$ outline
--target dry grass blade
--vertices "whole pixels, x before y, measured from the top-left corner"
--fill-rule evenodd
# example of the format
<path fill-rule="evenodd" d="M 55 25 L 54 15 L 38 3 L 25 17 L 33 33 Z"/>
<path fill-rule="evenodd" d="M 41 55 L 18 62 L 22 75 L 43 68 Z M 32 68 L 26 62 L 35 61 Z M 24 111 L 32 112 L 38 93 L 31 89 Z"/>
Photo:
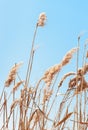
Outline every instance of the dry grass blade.
<path fill-rule="evenodd" d="M 42 126 L 42 122 L 44 117 L 45 119 L 50 121 L 53 122 L 53 120 L 49 119 L 41 109 L 39 109 L 41 108 L 37 109 L 34 111 L 29 119 L 27 126 L 27 128 L 32 127 L 33 129 L 32 124 L 33 126 L 37 123 L 40 123 L 40 126 Z"/>
<path fill-rule="evenodd" d="M 11 86 L 10 85 L 15 79 L 17 71 L 22 64 L 23 63 L 17 63 L 19 64 L 15 64 L 10 71 L 7 79 L 5 82 L 5 87 Z"/>
<path fill-rule="evenodd" d="M 70 119 L 70 116 L 74 113 L 72 112 L 68 114 L 63 118 L 63 119 L 56 124 L 55 125 L 56 128 L 58 126 L 65 122 L 69 117 Z"/>
<path fill-rule="evenodd" d="M 37 110 L 35 110 L 32 114 L 29 120 L 29 124 L 30 124 Z"/>
<path fill-rule="evenodd" d="M 14 100 L 11 106 L 10 111 L 11 113 L 12 111 L 12 110 L 17 106 L 15 105 L 20 104 L 20 99 L 16 99 L 18 100 Z"/>
<path fill-rule="evenodd" d="M 58 88 L 62 86 L 62 84 L 66 78 L 72 75 L 76 75 L 75 74 L 74 72 L 70 72 L 66 74 L 65 74 L 58 85 Z"/>
<path fill-rule="evenodd" d="M 6 104 L 7 100 L 5 100 L 3 104 L 1 105 L 0 112 L 2 109 Z"/>
<path fill-rule="evenodd" d="M 27 128 L 31 127 L 33 129 L 37 123 L 40 123 L 43 117 L 43 115 L 39 109 L 36 109 L 31 116 L 29 120 L 27 126 L 28 124 Z"/>

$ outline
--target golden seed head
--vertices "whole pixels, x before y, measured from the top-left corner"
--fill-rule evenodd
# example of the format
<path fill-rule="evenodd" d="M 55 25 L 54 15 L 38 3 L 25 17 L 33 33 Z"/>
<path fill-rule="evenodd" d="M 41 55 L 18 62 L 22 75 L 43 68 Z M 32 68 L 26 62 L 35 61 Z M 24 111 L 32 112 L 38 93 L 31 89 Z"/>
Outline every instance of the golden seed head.
<path fill-rule="evenodd" d="M 39 17 L 38 22 L 38 26 L 44 26 L 46 21 L 46 14 L 44 12 L 40 14 Z"/>

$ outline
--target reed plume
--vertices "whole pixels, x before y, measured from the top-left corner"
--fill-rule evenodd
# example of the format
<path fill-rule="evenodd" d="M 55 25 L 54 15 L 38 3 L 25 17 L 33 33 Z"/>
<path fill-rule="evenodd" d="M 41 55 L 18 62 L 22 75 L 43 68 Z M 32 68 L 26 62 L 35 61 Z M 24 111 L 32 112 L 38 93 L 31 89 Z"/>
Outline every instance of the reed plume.
<path fill-rule="evenodd" d="M 14 80 L 15 80 L 17 72 L 19 68 L 22 64 L 22 61 L 21 63 L 15 64 L 11 69 L 8 76 L 7 80 L 6 80 L 4 85 L 6 86 L 4 87 L 9 87 Z"/>
<path fill-rule="evenodd" d="M 6 130 L 10 129 L 17 130 L 15 129 L 22 130 L 57 130 L 55 129 L 62 130 L 66 129 L 70 130 L 70 128 L 67 121 L 69 121 L 70 117 L 74 118 L 74 122 L 73 125 L 71 122 L 71 130 L 75 130 L 75 127 L 77 130 L 81 129 L 86 130 L 88 125 L 88 120 L 87 116 L 88 114 L 87 110 L 88 104 L 88 95 L 86 90 L 88 90 L 88 83 L 86 79 L 88 70 L 88 63 L 86 63 L 86 61 L 88 57 L 88 50 L 86 55 L 86 57 L 84 53 L 83 58 L 83 63 L 81 68 L 78 68 L 79 50 L 79 44 L 77 48 L 73 48 L 67 52 L 60 62 L 60 63 L 56 64 L 45 71 L 45 73 L 35 85 L 29 85 L 31 73 L 32 72 L 33 62 L 35 51 L 35 40 L 37 32 L 38 27 L 43 27 L 46 23 L 46 19 L 47 19 L 46 15 L 44 12 L 40 14 L 38 19 L 36 23 L 36 29 L 35 27 L 33 38 L 32 45 L 29 57 L 28 66 L 26 76 L 26 80 L 21 80 L 20 76 L 18 74 L 18 70 L 22 63 L 15 64 L 11 69 L 7 78 L 4 84 L 4 86 L 0 99 L 0 120 L 2 117 L 2 120 L 0 124 L 0 130 Z M 58 75 L 65 65 L 67 65 L 71 60 L 75 52 L 77 52 L 77 70 L 76 72 L 72 71 L 67 72 L 69 73 L 64 74 L 60 80 L 58 85 L 56 85 L 56 82 L 58 78 Z M 12 90 L 10 93 L 10 96 L 12 93 L 13 99 L 9 96 L 9 98 L 6 98 L 8 93 L 5 92 L 6 87 L 9 87 L 14 82 Z M 68 77 L 68 83 L 66 83 L 66 87 L 68 84 L 68 88 L 64 88 L 64 89 L 61 87 L 63 83 Z M 71 104 L 75 101 L 72 100 L 77 96 L 76 101 L 77 101 L 77 105 Z M 22 86 L 23 84 L 23 88 L 22 89 L 21 87 L 19 92 L 17 91 L 20 86 Z M 18 77 L 19 81 L 16 80 L 16 74 Z M 9 127 L 12 122 L 12 128 Z M 71 107 L 72 112 L 69 112 L 69 111 Z M 79 41 L 80 40 L 80 36 L 79 35 L 78 40 Z M 59 88 L 61 89 L 61 93 L 59 92 Z M 17 96 L 21 97 L 18 100 Z M 88 40 L 85 46 L 85 48 L 88 42 Z M 76 119 L 75 113 L 76 113 L 77 117 Z M 79 125 L 78 124 L 76 125 L 75 123 L 79 123 Z M 84 51 L 85 52 L 86 51 L 86 47 Z M 74 116 L 71 115 L 74 113 Z M 80 98 L 80 102 L 78 102 L 79 100 Z M 49 129 L 46 127 L 50 127 Z M 19 95 L 17 94 L 20 93 Z M 78 128 L 80 125 L 79 129 Z"/>
<path fill-rule="evenodd" d="M 67 53 L 62 60 L 61 63 L 54 66 L 53 66 L 46 71 L 43 77 L 43 79 L 48 87 L 49 86 L 50 86 L 54 77 L 57 73 L 59 73 L 63 66 L 64 66 L 68 63 L 69 63 L 73 55 L 77 50 L 77 48 L 74 48 L 69 51 Z"/>
<path fill-rule="evenodd" d="M 44 12 L 40 14 L 39 17 L 37 25 L 40 26 L 44 26 L 46 21 L 46 14 Z"/>
<path fill-rule="evenodd" d="M 74 53 L 77 52 L 78 49 L 76 48 L 72 48 L 71 50 L 67 52 L 67 53 L 62 60 L 61 64 L 62 62 L 62 66 L 63 66 L 69 63 Z"/>

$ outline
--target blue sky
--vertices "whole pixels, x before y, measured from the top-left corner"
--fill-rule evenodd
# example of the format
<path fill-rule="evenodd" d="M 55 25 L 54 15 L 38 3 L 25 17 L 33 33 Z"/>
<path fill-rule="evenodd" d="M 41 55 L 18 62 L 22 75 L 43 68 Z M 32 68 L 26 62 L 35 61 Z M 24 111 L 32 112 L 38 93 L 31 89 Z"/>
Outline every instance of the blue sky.
<path fill-rule="evenodd" d="M 80 55 L 82 56 L 83 52 L 83 46 L 85 41 L 88 37 L 88 0 L 56 0 L 4 0 L 0 0 L 0 89 L 2 89 L 4 85 L 4 82 L 6 79 L 9 71 L 14 64 L 19 62 L 22 61 L 24 62 L 23 66 L 20 68 L 19 73 L 22 79 L 25 79 L 28 61 L 29 56 L 31 47 L 32 40 L 35 28 L 36 23 L 38 19 L 38 17 L 41 12 L 45 12 L 47 16 L 47 18 L 46 25 L 43 27 L 39 27 L 38 30 L 35 42 L 35 46 L 39 46 L 39 47 L 36 51 L 34 59 L 33 68 L 31 78 L 31 84 L 35 83 L 43 74 L 49 67 L 60 62 L 63 57 L 71 48 L 76 47 L 77 43 L 77 38 L 80 33 L 81 32 L 85 32 L 81 39 L 80 43 L 81 45 Z M 65 67 L 62 71 L 61 76 L 62 78 L 63 73 L 73 70 L 76 63 L 75 59 L 73 59 L 69 65 Z M 82 59 L 80 56 L 80 60 Z"/>
<path fill-rule="evenodd" d="M 33 74 L 32 79 L 33 81 L 38 79 L 44 72 L 48 67 L 53 65 L 59 63 L 62 58 L 66 52 L 77 45 L 77 38 L 80 32 L 88 30 L 88 14 L 87 16 L 88 8 L 88 2 L 87 0 L 83 1 L 77 0 L 61 0 L 63 1 L 57 0 L 52 1 L 50 0 L 47 1 L 43 0 L 36 0 L 38 1 L 30 0 L 0 0 L 0 62 L 0 81 L 1 86 L 3 85 L 9 71 L 13 64 L 18 62 L 23 61 L 24 63 L 19 73 L 21 74 L 22 78 L 25 78 L 28 60 L 30 52 L 31 44 L 34 31 L 36 23 L 38 19 L 38 17 L 41 12 L 45 12 L 47 16 L 47 20 L 46 24 L 42 29 L 41 26 L 38 30 L 35 42 L 35 46 L 39 46 L 39 47 L 36 52 L 34 60 Z M 86 32 L 85 34 L 82 38 L 82 46 L 88 35 Z"/>

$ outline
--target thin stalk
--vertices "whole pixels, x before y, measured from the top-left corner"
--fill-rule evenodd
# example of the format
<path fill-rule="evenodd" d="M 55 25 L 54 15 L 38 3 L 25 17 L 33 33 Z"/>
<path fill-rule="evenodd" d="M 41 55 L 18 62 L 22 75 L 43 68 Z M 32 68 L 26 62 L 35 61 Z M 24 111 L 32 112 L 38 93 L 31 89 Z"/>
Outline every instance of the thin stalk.
<path fill-rule="evenodd" d="M 73 130 L 75 130 L 75 122 L 73 122 Z M 75 119 L 75 114 L 74 115 L 74 121 Z M 75 112 L 75 110 L 73 111 Z"/>
<path fill-rule="evenodd" d="M 15 115 L 15 111 L 13 109 L 13 130 L 15 130 L 15 120 L 14 122 Z M 15 99 L 15 92 L 13 92 L 13 102 Z"/>
<path fill-rule="evenodd" d="M 26 104 L 25 115 L 24 114 L 25 122 L 26 120 L 27 115 L 26 117 L 28 109 L 29 108 L 30 100 L 30 95 L 28 94 L 26 98 L 28 98 L 26 100 Z M 25 124 L 26 126 L 26 121 Z"/>
<path fill-rule="evenodd" d="M 4 104 L 3 113 L 3 124 L 5 124 L 5 105 L 7 104 Z M 4 93 L 4 103 L 5 101 L 5 91 Z M 5 129 L 5 125 L 3 128 L 3 130 Z"/>
<path fill-rule="evenodd" d="M 9 122 L 12 112 L 12 110 L 4 124 L 3 125 L 0 130 L 2 130 L 5 126 L 6 124 L 6 127 Z"/>
<path fill-rule="evenodd" d="M 79 118 L 81 119 L 79 119 L 81 123 L 83 118 L 82 117 L 82 93 L 80 95 L 80 99 L 79 103 L 80 107 L 79 106 L 80 111 L 79 115 L 80 114 Z M 86 46 L 84 46 L 83 58 L 82 65 L 83 68 L 83 65 L 85 65 L 84 60 L 85 62 L 85 56 Z M 81 88 L 81 92 L 82 92 L 83 84 L 83 73 L 82 75 Z M 79 124 L 79 128 L 80 130 L 80 126 Z"/>
<path fill-rule="evenodd" d="M 78 73 L 78 69 L 79 57 L 79 53 L 80 41 L 80 35 L 78 38 L 78 43 L 77 48 L 78 46 L 77 55 L 77 60 L 76 63 L 77 61 L 76 66 L 77 67 L 76 70 Z M 78 93 L 76 96 L 76 108 L 77 114 L 78 112 Z M 78 75 L 76 80 L 77 88 L 78 86 Z M 77 118 L 77 128 L 78 130 L 78 113 L 76 118 Z M 77 89 L 76 90 L 77 92 Z"/>
<path fill-rule="evenodd" d="M 59 90 L 59 87 L 56 92 L 55 96 L 53 100 L 48 113 L 47 116 L 48 117 L 54 104 L 57 97 L 57 94 Z M 58 73 L 55 78 L 55 80 L 53 84 L 52 89 L 52 91 L 54 87 L 58 77 L 59 73 Z M 46 109 L 48 108 L 49 102 L 50 101 L 48 101 Z"/>
<path fill-rule="evenodd" d="M 0 104 L 1 102 L 3 95 L 5 88 L 5 86 L 4 86 L 2 91 L 0 99 Z"/>
<path fill-rule="evenodd" d="M 84 119 L 83 119 L 85 123 L 86 117 L 86 103 L 87 95 L 87 91 L 84 91 Z M 86 51 L 87 46 L 88 42 L 88 39 L 87 39 L 84 46 L 85 48 L 85 53 Z M 86 65 L 86 61 L 87 57 L 86 56 L 84 63 L 85 61 L 84 65 Z"/>
<path fill-rule="evenodd" d="M 35 88 L 35 93 L 32 98 L 33 100 L 32 104 L 32 108 L 35 107 L 35 103 L 37 92 L 39 86 L 42 80 L 42 77 L 38 82 Z M 31 109 L 30 116 L 31 116 L 33 109 Z"/>
<path fill-rule="evenodd" d="M 34 44 L 37 31 L 38 25 L 37 23 L 36 26 L 33 38 L 31 50 L 29 59 L 27 71 L 25 84 L 26 88 L 28 86 L 31 72 L 30 64 L 31 66 L 33 59 L 33 54 L 34 50 L 33 52 L 34 46 Z"/>
<path fill-rule="evenodd" d="M 45 123 L 45 117 L 43 115 L 42 127 L 42 129 L 44 129 Z M 44 114 L 45 112 L 45 102 L 44 100 L 43 108 L 42 112 L 43 111 Z"/>
<path fill-rule="evenodd" d="M 84 91 L 84 106 L 83 115 L 83 119 L 84 123 L 86 119 L 86 114 L 87 116 L 86 111 L 86 100 L 87 94 L 86 96 L 86 91 Z"/>
<path fill-rule="evenodd" d="M 17 106 L 17 109 L 15 113 L 16 113 L 15 116 L 15 130 L 17 126 L 18 125 L 17 120 L 18 122 L 18 113 L 19 111 Z M 20 120 L 20 117 L 19 118 Z"/>
<path fill-rule="evenodd" d="M 30 54 L 29 58 L 27 71 L 25 83 L 25 87 L 27 87 L 29 83 L 31 73 L 33 61 L 34 55 L 34 45 L 37 31 L 38 25 L 37 23 L 36 26 L 33 37 L 32 45 Z M 25 121 L 25 116 L 26 110 L 24 110 L 24 123 Z M 26 92 L 24 96 L 25 96 L 24 102 L 25 101 L 26 101 Z M 25 102 L 25 103 L 26 103 L 27 102 Z"/>
<path fill-rule="evenodd" d="M 52 102 L 48 112 L 47 114 L 47 118 L 48 117 L 51 111 L 57 97 L 57 94 L 59 89 L 57 89 L 55 96 Z M 58 73 L 55 78 L 54 82 L 52 86 L 52 91 L 54 87 L 58 77 L 59 73 Z M 49 102 L 48 100 L 46 108 L 46 113 L 48 108 Z M 46 119 L 45 124 L 46 126 L 47 121 Z"/>
<path fill-rule="evenodd" d="M 14 122 L 15 118 L 15 111 L 13 109 L 13 130 L 15 130 L 15 120 Z M 13 103 L 15 99 L 15 92 L 13 92 Z M 14 81 L 14 87 L 15 85 L 15 79 Z M 16 67 L 16 64 L 15 65 Z"/>
<path fill-rule="evenodd" d="M 31 73 L 32 69 L 33 62 L 34 56 L 34 50 L 33 52 L 30 65 L 29 68 L 30 68 L 28 76 L 27 80 L 28 78 L 27 82 L 26 87 L 28 86 Z"/>
<path fill-rule="evenodd" d="M 20 82 L 21 81 L 22 81 L 20 76 L 19 75 L 17 71 L 17 76 Z M 23 82 L 22 83 L 23 88 L 25 86 Z"/>
<path fill-rule="evenodd" d="M 6 101 L 6 121 L 8 117 L 8 113 L 7 115 L 8 112 L 7 107 L 7 98 Z M 8 128 L 8 124 L 7 122 L 6 128 Z"/>
<path fill-rule="evenodd" d="M 68 110 L 71 104 L 74 97 L 72 97 L 67 107 L 67 111 Z"/>

